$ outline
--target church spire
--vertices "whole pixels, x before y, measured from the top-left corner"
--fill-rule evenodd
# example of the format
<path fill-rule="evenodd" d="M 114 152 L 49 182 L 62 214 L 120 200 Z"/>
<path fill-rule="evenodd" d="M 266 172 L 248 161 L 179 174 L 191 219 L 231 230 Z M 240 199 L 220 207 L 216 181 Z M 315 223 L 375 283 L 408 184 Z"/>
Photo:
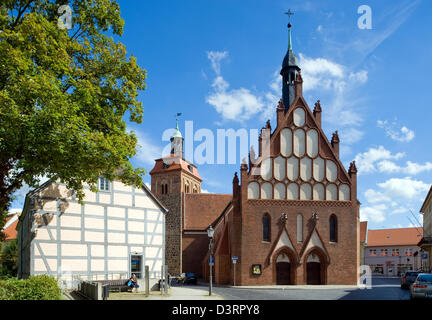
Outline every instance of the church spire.
<path fill-rule="evenodd" d="M 178 126 L 178 117 L 181 116 L 181 113 L 177 113 L 176 116 L 176 127 L 173 134 L 170 139 L 171 143 L 171 155 L 179 157 L 183 159 L 183 142 L 184 140 Z"/>
<path fill-rule="evenodd" d="M 284 112 L 286 113 L 293 102 L 295 97 L 295 82 L 297 74 L 300 70 L 297 59 L 293 52 L 292 47 L 292 43 L 291 24 L 289 21 L 288 26 L 289 35 L 288 40 L 288 50 L 284 58 L 281 72 L 283 84 L 282 85 L 282 99 L 285 107 Z M 293 14 L 290 9 L 285 14 L 290 18 Z"/>

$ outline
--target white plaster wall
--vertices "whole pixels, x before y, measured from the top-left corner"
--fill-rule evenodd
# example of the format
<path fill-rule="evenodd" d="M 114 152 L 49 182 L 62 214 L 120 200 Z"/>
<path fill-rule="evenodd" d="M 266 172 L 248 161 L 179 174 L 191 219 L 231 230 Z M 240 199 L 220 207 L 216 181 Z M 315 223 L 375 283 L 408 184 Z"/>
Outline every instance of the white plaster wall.
<path fill-rule="evenodd" d="M 300 162 L 300 175 L 303 181 L 308 181 L 311 179 L 312 173 L 312 161 L 310 158 L 304 157 L 306 158 L 302 158 Z"/>
<path fill-rule="evenodd" d="M 128 186 L 119 181 L 113 181 L 113 183 L 112 183 L 114 191 L 119 191 L 132 192 L 132 187 L 130 186 Z"/>
<path fill-rule="evenodd" d="M 313 160 L 313 175 L 314 179 L 318 181 L 322 181 L 324 179 L 325 173 L 325 164 L 324 159 L 323 159 L 319 157 Z"/>
<path fill-rule="evenodd" d="M 299 189 L 297 184 L 293 183 L 292 183 L 288 185 L 288 191 L 287 198 L 290 200 L 295 200 L 299 199 Z"/>
<path fill-rule="evenodd" d="M 261 198 L 264 199 L 272 199 L 273 195 L 272 194 L 272 184 L 268 183 L 263 183 L 261 187 Z"/>
<path fill-rule="evenodd" d="M 286 162 L 285 158 L 281 157 L 277 157 L 274 161 L 274 175 L 277 180 L 282 181 L 286 178 Z"/>
<path fill-rule="evenodd" d="M 81 228 L 81 217 L 73 216 L 68 216 L 67 214 L 63 214 L 60 219 L 61 223 L 61 227 L 70 227 Z"/>
<path fill-rule="evenodd" d="M 125 208 L 121 208 L 108 206 L 107 209 L 107 216 L 110 217 L 125 218 Z"/>
<path fill-rule="evenodd" d="M 339 187 L 339 200 L 344 201 L 349 201 L 350 199 L 350 189 L 349 185 L 345 184 L 341 184 Z"/>
<path fill-rule="evenodd" d="M 299 160 L 293 157 L 288 159 L 287 164 L 288 169 L 287 172 L 288 179 L 293 181 L 298 179 L 299 173 Z"/>
<path fill-rule="evenodd" d="M 64 241 L 80 241 L 81 237 L 81 231 L 79 230 L 65 230 L 63 229 L 60 234 L 61 240 Z"/>
<path fill-rule="evenodd" d="M 337 178 L 337 167 L 335 163 L 331 160 L 326 160 L 326 171 L 327 179 L 332 182 L 335 182 Z"/>
<path fill-rule="evenodd" d="M 103 257 L 105 256 L 105 252 L 104 245 L 98 245 L 92 244 L 91 247 L 91 256 L 94 257 Z"/>
<path fill-rule="evenodd" d="M 304 109 L 299 107 L 294 110 L 294 124 L 297 126 L 303 126 L 305 123 L 305 113 Z"/>
<path fill-rule="evenodd" d="M 315 184 L 313 187 L 313 199 L 316 200 L 325 200 L 325 190 L 323 185 L 321 184 Z"/>
<path fill-rule="evenodd" d="M 292 132 L 290 129 L 286 128 L 285 128 L 281 130 L 281 154 L 287 157 L 291 155 L 292 151 Z"/>
<path fill-rule="evenodd" d="M 252 182 L 248 184 L 248 199 L 258 199 L 259 197 L 259 184 L 255 182 Z"/>
<path fill-rule="evenodd" d="M 127 206 L 132 206 L 132 195 L 119 193 L 114 192 L 114 204 L 118 205 Z"/>
<path fill-rule="evenodd" d="M 307 154 L 312 157 L 316 157 L 318 154 L 318 132 L 314 129 L 312 129 L 307 132 Z"/>
<path fill-rule="evenodd" d="M 262 161 L 261 168 L 261 174 L 262 178 L 266 180 L 270 180 L 272 177 L 272 160 L 271 158 L 267 158 Z"/>
<path fill-rule="evenodd" d="M 337 200 L 337 186 L 334 184 L 328 184 L 326 188 L 326 200 Z"/>
<path fill-rule="evenodd" d="M 100 216 L 104 216 L 104 208 L 103 206 L 90 204 L 85 204 L 85 208 L 84 208 L 86 216 L 87 215 L 93 215 Z"/>
<path fill-rule="evenodd" d="M 85 215 L 84 222 L 84 228 L 87 229 L 98 229 L 103 230 L 105 225 L 104 223 L 104 219 L 92 218 L 86 217 Z"/>
<path fill-rule="evenodd" d="M 275 199 L 286 199 L 286 188 L 285 184 L 281 183 L 279 183 L 275 185 Z"/>
<path fill-rule="evenodd" d="M 88 255 L 87 252 L 87 245 L 83 244 L 61 244 L 61 248 L 62 256 L 65 257 L 76 256 L 85 257 Z"/>
<path fill-rule="evenodd" d="M 128 209 L 128 218 L 133 219 L 140 219 L 144 220 L 145 216 L 145 213 L 143 209 Z"/>
<path fill-rule="evenodd" d="M 312 200 L 312 189 L 310 185 L 308 184 L 302 184 L 300 188 L 300 199 L 303 200 Z"/>
<path fill-rule="evenodd" d="M 85 231 L 85 236 L 84 234 L 85 241 L 92 242 L 104 242 L 104 232 L 97 232 L 89 231 Z"/>
<path fill-rule="evenodd" d="M 300 157 L 304 155 L 305 151 L 305 133 L 303 129 L 297 129 L 294 133 L 294 153 L 295 155 Z"/>

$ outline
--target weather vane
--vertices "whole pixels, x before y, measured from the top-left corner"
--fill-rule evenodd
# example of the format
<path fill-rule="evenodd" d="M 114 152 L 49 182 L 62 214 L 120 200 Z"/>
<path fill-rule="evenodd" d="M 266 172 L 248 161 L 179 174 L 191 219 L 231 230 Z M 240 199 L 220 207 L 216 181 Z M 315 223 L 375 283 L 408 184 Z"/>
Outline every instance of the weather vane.
<path fill-rule="evenodd" d="M 289 9 L 286 13 L 285 11 L 285 14 L 288 15 L 288 22 L 289 22 L 288 24 L 288 28 L 292 27 L 291 26 L 290 21 L 291 16 L 295 14 Z"/>

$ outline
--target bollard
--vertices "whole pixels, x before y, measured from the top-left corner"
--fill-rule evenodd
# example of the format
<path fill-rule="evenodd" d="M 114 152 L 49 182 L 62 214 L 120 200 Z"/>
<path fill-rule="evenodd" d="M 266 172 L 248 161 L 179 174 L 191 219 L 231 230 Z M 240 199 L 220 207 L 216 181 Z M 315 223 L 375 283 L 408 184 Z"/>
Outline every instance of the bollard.
<path fill-rule="evenodd" d="M 149 295 L 149 266 L 146 265 L 145 268 L 145 287 L 146 297 L 150 296 Z"/>

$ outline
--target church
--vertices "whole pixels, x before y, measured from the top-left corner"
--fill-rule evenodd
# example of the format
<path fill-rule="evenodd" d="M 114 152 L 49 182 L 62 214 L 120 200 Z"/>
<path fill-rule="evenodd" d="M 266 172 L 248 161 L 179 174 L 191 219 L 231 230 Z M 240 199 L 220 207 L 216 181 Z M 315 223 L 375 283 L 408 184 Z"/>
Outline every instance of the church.
<path fill-rule="evenodd" d="M 319 99 L 311 110 L 302 95 L 303 81 L 298 61 L 292 49 L 290 24 L 289 29 L 289 43 L 280 74 L 282 78 L 282 98 L 275 109 L 277 122 L 273 130 L 269 120 L 260 132 L 258 154 L 252 149 L 241 165 L 239 174 L 235 173 L 232 182 L 232 194 L 201 194 L 201 178 L 195 165 L 184 159 L 182 134 L 177 127 L 171 139 L 171 155 L 157 160 L 151 172 L 151 190 L 167 209 L 165 241 L 166 245 L 166 260 L 170 274 L 193 272 L 209 280 L 209 239 L 206 232 L 209 227 L 214 228 L 213 245 L 214 264 L 212 268 L 215 284 L 256 285 L 306 285 L 357 284 L 360 255 L 359 209 L 360 203 L 357 199 L 357 169 L 353 161 L 347 171 L 339 159 L 339 138 L 336 130 L 329 142 L 322 129 L 322 110 Z"/>

